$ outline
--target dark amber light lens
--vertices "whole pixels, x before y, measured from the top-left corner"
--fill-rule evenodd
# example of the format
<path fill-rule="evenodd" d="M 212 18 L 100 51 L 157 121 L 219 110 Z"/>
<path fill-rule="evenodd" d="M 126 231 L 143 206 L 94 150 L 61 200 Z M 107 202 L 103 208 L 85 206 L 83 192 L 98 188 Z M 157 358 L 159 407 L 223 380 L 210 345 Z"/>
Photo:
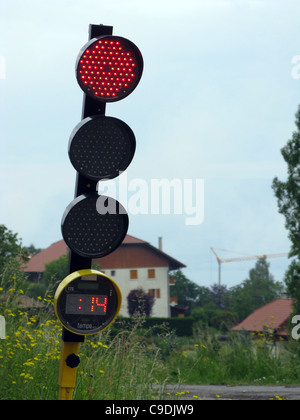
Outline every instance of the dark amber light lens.
<path fill-rule="evenodd" d="M 125 237 L 128 229 L 128 216 L 126 211 L 119 202 L 110 197 L 100 196 L 96 193 L 91 194 L 82 195 L 73 200 L 67 208 L 63 216 L 61 225 L 63 238 L 70 249 L 79 255 L 89 258 L 99 258 L 109 254 L 119 246 Z"/>
<path fill-rule="evenodd" d="M 128 125 L 122 121 L 116 118 L 105 116 L 92 116 L 83 120 L 76 126 L 71 135 L 69 142 L 69 155 L 71 162 L 76 170 L 88 178 L 97 181 L 104 179 L 111 179 L 120 175 L 128 166 L 132 160 L 135 152 L 136 143 L 134 134 Z"/>

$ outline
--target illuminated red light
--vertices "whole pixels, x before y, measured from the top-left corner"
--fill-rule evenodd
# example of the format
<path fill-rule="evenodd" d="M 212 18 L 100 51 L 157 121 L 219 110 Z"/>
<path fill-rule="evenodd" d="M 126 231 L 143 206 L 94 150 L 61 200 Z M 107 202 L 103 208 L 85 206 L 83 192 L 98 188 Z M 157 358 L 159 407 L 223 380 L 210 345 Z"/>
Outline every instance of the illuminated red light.
<path fill-rule="evenodd" d="M 122 99 L 131 93 L 137 85 L 141 77 L 143 68 L 143 60 L 140 52 L 136 46 L 130 41 L 124 38 L 113 36 L 102 36 L 102 37 L 91 40 L 81 51 L 78 57 L 76 67 L 76 75 L 79 84 L 86 94 L 102 101 L 116 101 Z"/>

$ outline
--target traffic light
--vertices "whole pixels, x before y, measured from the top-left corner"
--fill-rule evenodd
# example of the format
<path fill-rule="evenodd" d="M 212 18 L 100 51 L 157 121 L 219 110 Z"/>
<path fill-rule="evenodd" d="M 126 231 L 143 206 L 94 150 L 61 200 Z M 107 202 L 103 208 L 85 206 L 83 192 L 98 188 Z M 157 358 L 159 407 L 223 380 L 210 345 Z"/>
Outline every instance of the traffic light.
<path fill-rule="evenodd" d="M 130 41 L 124 38 L 112 35 L 112 26 L 89 25 L 89 40 L 80 51 L 76 61 L 76 78 L 83 92 L 82 120 L 73 130 L 69 140 L 68 153 L 71 162 L 76 171 L 75 196 L 73 201 L 68 205 L 63 215 L 61 225 L 62 235 L 69 249 L 69 275 L 61 282 L 56 291 L 54 301 L 56 314 L 63 326 L 61 355 L 59 373 L 59 399 L 71 399 L 76 379 L 76 368 L 79 362 L 78 351 L 79 342 L 83 342 L 85 335 L 94 334 L 102 330 L 112 323 L 118 314 L 122 299 L 120 290 L 114 281 L 100 272 L 91 269 L 92 259 L 104 257 L 113 251 L 120 245 L 127 233 L 129 221 L 126 210 L 118 201 L 110 197 L 99 195 L 97 189 L 98 182 L 116 177 L 128 167 L 134 156 L 136 145 L 135 135 L 126 123 L 114 117 L 105 115 L 106 103 L 118 101 L 127 97 L 136 87 L 140 80 L 143 70 L 143 58 L 138 48 Z"/>
<path fill-rule="evenodd" d="M 68 153 L 71 162 L 77 173 L 75 197 L 66 209 L 63 216 L 61 225 L 63 238 L 71 251 L 69 273 L 82 269 L 91 268 L 91 259 L 100 258 L 112 252 L 120 245 L 127 233 L 129 221 L 126 211 L 120 203 L 112 198 L 100 196 L 97 191 L 97 182 L 117 177 L 129 166 L 135 153 L 136 141 L 134 133 L 126 123 L 117 118 L 105 115 L 106 103 L 118 101 L 127 97 L 136 87 L 140 80 L 143 70 L 143 58 L 138 48 L 129 40 L 119 36 L 112 36 L 112 27 L 100 25 L 90 25 L 90 38 L 80 51 L 76 61 L 75 70 L 78 83 L 84 93 L 82 120 L 72 131 L 69 141 Z"/>

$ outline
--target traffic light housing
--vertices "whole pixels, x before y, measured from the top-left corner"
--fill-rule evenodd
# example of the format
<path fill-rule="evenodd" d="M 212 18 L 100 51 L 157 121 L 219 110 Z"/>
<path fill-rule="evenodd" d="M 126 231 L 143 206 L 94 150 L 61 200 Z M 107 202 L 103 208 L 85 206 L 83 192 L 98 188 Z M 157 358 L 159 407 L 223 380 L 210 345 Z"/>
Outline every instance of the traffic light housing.
<path fill-rule="evenodd" d="M 76 380 L 76 369 L 80 361 L 78 354 L 79 342 L 83 342 L 85 335 L 97 333 L 111 324 L 119 313 L 122 298 L 120 290 L 114 281 L 100 272 L 91 269 L 92 259 L 102 257 L 114 251 L 122 242 L 127 232 L 129 220 L 125 209 L 118 201 L 110 197 L 100 196 L 97 191 L 97 183 L 109 179 L 115 178 L 128 167 L 134 156 L 136 143 L 134 133 L 128 125 L 119 119 L 105 115 L 107 102 L 113 102 L 123 99 L 133 91 L 139 82 L 143 69 L 143 58 L 137 47 L 130 41 L 124 38 L 112 36 L 112 26 L 96 25 L 89 25 L 89 41 L 81 50 L 76 61 L 76 74 L 77 80 L 84 93 L 83 99 L 82 120 L 71 133 L 68 151 L 70 160 L 76 171 L 75 197 L 64 212 L 61 225 L 62 235 L 69 249 L 69 274 L 59 285 L 54 296 L 54 305 L 57 316 L 63 327 L 59 375 L 59 399 L 71 399 Z"/>
<path fill-rule="evenodd" d="M 81 48 L 76 61 L 75 72 L 78 83 L 84 94 L 83 98 L 82 119 L 73 130 L 69 139 L 68 152 L 70 160 L 76 171 L 75 198 L 67 207 L 63 215 L 61 225 L 62 235 L 70 251 L 69 266 L 69 274 L 86 269 L 91 269 L 92 259 L 102 257 L 112 252 L 121 244 L 127 233 L 129 222 L 128 214 L 120 202 L 110 197 L 99 195 L 97 189 L 98 182 L 115 178 L 127 168 L 133 159 L 136 147 L 136 141 L 134 133 L 126 123 L 117 118 L 105 115 L 106 109 L 106 103 L 115 102 L 126 98 L 136 87 L 140 80 L 143 70 L 143 59 L 141 53 L 134 43 L 122 37 L 112 35 L 112 26 L 90 25 L 89 30 L 89 41 Z M 64 331 L 69 340 L 73 339 L 69 332 Z"/>
<path fill-rule="evenodd" d="M 125 209 L 118 201 L 106 196 L 99 196 L 97 192 L 96 193 L 83 194 L 74 199 L 67 208 L 63 216 L 62 223 L 62 233 L 65 241 L 69 248 L 78 255 L 88 259 L 99 258 L 106 256 L 118 247 L 123 240 L 128 228 L 128 216 Z M 98 201 L 102 205 L 102 209 L 99 208 Z"/>
<path fill-rule="evenodd" d="M 124 122 L 116 118 L 100 115 L 87 117 L 78 124 L 73 131 L 70 138 L 68 151 L 70 160 L 75 169 L 87 178 L 91 180 L 98 181 L 102 179 L 111 179 L 116 177 L 128 167 L 132 160 L 135 152 L 136 144 L 135 135 L 129 126 Z"/>
<path fill-rule="evenodd" d="M 83 47 L 78 56 L 76 64 L 76 75 L 78 83 L 84 92 L 95 99 L 106 102 L 113 102 L 124 98 L 130 94 L 138 84 L 142 74 L 143 66 L 143 61 L 142 56 L 138 48 L 129 40 L 121 37 L 109 35 L 104 35 L 91 40 Z"/>

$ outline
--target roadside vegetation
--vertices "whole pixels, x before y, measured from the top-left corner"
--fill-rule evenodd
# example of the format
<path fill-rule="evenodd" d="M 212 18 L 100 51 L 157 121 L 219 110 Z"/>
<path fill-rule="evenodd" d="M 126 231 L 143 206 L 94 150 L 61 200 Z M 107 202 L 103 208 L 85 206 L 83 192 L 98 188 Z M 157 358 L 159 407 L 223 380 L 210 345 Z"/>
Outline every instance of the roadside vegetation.
<path fill-rule="evenodd" d="M 280 352 L 270 336 L 259 334 L 252 336 L 229 332 L 221 334 L 224 341 L 219 341 L 220 331 L 199 325 L 191 337 L 179 337 L 163 325 L 155 328 L 144 328 L 144 318 L 137 314 L 131 324 L 120 319 L 111 327 L 97 335 L 88 337 L 80 346 L 79 351 L 81 362 L 77 370 L 77 377 L 74 399 L 100 400 L 121 399 L 133 400 L 154 399 L 176 399 L 182 397 L 182 392 L 165 393 L 166 384 L 187 385 L 185 393 L 189 393 L 188 384 L 274 384 L 285 385 L 300 384 L 300 367 L 299 342 L 280 343 Z M 52 296 L 41 297 L 36 301 L 43 304 L 43 309 L 24 310 L 20 305 L 24 291 L 18 287 L 18 279 L 15 275 L 7 289 L 0 282 L 0 313 L 4 315 L 6 320 L 6 339 L 0 339 L 0 399 L 35 399 L 39 400 L 58 399 L 58 377 L 61 337 L 61 327 L 54 314 Z"/>
<path fill-rule="evenodd" d="M 233 332 L 229 329 L 248 311 L 277 297 L 282 292 L 282 285 L 274 281 L 268 270 L 268 263 L 264 260 L 259 260 L 249 274 L 249 278 L 234 290 L 213 286 L 209 289 L 198 286 L 186 279 L 181 271 L 174 273 L 176 284 L 172 290 L 178 293 L 179 303 L 188 309 L 188 317 L 162 320 L 145 317 L 137 311 L 129 320 L 119 317 L 113 325 L 98 335 L 87 337 L 79 348 L 80 363 L 77 369 L 76 387 L 73 395 L 74 399 L 116 400 L 179 399 L 189 394 L 188 385 L 199 384 L 256 384 L 291 385 L 300 384 L 300 358 L 299 343 L 295 340 L 276 342 L 272 336 L 259 333 L 252 335 Z M 52 266 L 46 283 L 38 284 L 29 282 L 22 267 L 30 252 L 35 251 L 35 247 L 23 248 L 16 236 L 2 225 L 0 250 L 6 258 L 0 259 L 0 314 L 6 319 L 6 339 L 0 339 L 0 399 L 18 400 L 23 399 L 50 400 L 58 398 L 58 377 L 62 327 L 55 317 L 53 306 L 53 291 L 60 275 L 55 274 Z M 173 383 L 175 391 L 170 394 L 165 387 Z M 65 271 L 65 261 L 59 261 L 59 268 Z M 261 278 L 259 294 L 257 278 Z"/>

